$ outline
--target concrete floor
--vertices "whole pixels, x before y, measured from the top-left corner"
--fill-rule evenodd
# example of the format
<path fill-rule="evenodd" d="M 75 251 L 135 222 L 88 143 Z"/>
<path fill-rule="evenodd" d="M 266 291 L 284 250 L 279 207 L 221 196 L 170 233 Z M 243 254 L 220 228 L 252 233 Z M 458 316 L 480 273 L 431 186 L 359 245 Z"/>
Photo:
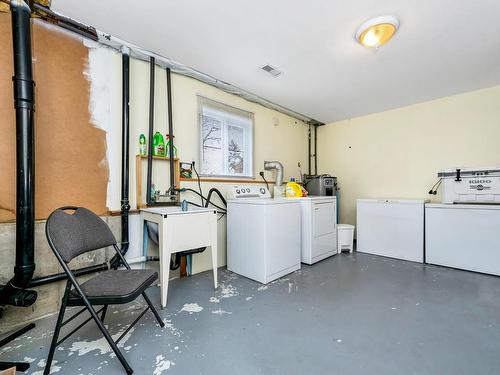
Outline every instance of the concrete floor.
<path fill-rule="evenodd" d="M 245 374 L 343 374 L 500 374 L 500 278 L 362 254 L 342 254 L 303 269 L 265 286 L 221 269 L 220 288 L 214 292 L 210 272 L 170 282 L 168 309 L 160 312 L 168 326 L 162 330 L 156 325 L 151 314 L 147 315 L 121 345 L 127 359 L 137 374 Z M 92 325 L 88 325 L 75 337 L 64 343 L 62 348 L 56 352 L 52 373 L 71 374 L 124 374 L 120 364 Z M 0 360 L 27 360 L 33 363 L 29 374 L 41 374 L 48 348 L 55 317 L 39 320 L 36 329 L 0 350 Z M 132 304 L 111 309 L 106 322 L 115 335 L 140 312 L 140 304 Z M 158 288 L 152 288 L 149 293 L 154 301 L 159 301 Z"/>

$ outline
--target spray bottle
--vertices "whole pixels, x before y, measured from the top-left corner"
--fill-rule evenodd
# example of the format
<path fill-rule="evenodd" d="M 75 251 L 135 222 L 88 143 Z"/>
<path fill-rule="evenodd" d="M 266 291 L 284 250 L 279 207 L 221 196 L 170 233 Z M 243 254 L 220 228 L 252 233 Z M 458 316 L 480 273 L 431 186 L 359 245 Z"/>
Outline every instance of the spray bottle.
<path fill-rule="evenodd" d="M 171 140 L 170 134 L 166 134 L 166 139 L 167 141 L 165 145 L 166 151 L 166 156 L 169 157 L 170 157 L 170 147 L 174 146 L 173 147 L 173 157 L 176 158 L 177 158 L 177 149 L 175 145 L 173 145 L 172 139 Z M 171 137 L 174 138 L 176 137 L 174 136 Z"/>
<path fill-rule="evenodd" d="M 142 157 L 143 156 L 147 155 L 147 149 L 146 138 L 144 134 L 140 134 L 139 141 L 139 153 Z"/>

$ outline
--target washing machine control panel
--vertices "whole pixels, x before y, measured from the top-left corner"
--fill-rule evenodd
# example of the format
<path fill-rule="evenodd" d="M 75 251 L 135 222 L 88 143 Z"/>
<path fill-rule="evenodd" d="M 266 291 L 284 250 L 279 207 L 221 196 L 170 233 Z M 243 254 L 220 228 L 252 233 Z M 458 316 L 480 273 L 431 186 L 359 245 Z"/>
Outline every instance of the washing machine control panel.
<path fill-rule="evenodd" d="M 234 185 L 229 189 L 227 198 L 230 199 L 254 198 L 271 198 L 270 191 L 266 188 L 261 186 L 243 185 Z"/>

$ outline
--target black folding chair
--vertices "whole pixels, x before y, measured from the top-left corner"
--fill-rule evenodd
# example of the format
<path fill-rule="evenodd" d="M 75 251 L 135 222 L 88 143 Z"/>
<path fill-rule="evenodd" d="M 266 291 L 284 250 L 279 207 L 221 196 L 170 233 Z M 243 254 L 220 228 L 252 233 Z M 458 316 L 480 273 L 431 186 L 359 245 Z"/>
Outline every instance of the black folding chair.
<path fill-rule="evenodd" d="M 52 212 L 46 223 L 46 234 L 48 242 L 56 257 L 67 275 L 68 279 L 46 364 L 44 375 L 49 374 L 52 361 L 56 347 L 91 320 L 95 322 L 128 374 L 132 375 L 133 371 L 123 356 L 117 345 L 128 332 L 142 317 L 150 309 L 161 327 L 165 327 L 163 321 L 144 291 L 153 284 L 158 277 L 157 271 L 146 269 L 132 270 L 117 245 L 116 240 L 106 223 L 91 211 L 81 207 L 63 207 Z M 80 284 L 67 264 L 74 258 L 86 252 L 104 248 L 112 245 L 116 251 L 119 261 L 114 268 L 103 272 L 94 277 Z M 103 324 L 108 306 L 112 304 L 124 304 L 134 300 L 141 294 L 148 306 L 121 335 L 115 342 Z M 90 313 L 90 317 L 58 341 L 61 328 L 86 310 Z M 67 306 L 84 306 L 81 310 L 63 322 L 65 311 Z M 103 305 L 100 310 L 96 311 L 93 305 Z M 121 262 L 126 269 L 117 269 Z M 71 214 L 65 211 L 74 211 Z"/>

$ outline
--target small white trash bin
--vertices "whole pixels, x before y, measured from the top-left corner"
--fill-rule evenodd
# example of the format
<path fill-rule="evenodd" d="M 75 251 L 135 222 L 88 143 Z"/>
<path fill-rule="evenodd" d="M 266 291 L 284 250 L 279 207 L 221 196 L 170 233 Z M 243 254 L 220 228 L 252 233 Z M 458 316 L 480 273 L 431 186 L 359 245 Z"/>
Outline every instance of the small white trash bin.
<path fill-rule="evenodd" d="M 351 254 L 353 251 L 353 242 L 354 230 L 355 226 L 348 224 L 338 224 L 337 227 L 338 253 L 342 253 L 342 250 L 348 250 Z"/>

